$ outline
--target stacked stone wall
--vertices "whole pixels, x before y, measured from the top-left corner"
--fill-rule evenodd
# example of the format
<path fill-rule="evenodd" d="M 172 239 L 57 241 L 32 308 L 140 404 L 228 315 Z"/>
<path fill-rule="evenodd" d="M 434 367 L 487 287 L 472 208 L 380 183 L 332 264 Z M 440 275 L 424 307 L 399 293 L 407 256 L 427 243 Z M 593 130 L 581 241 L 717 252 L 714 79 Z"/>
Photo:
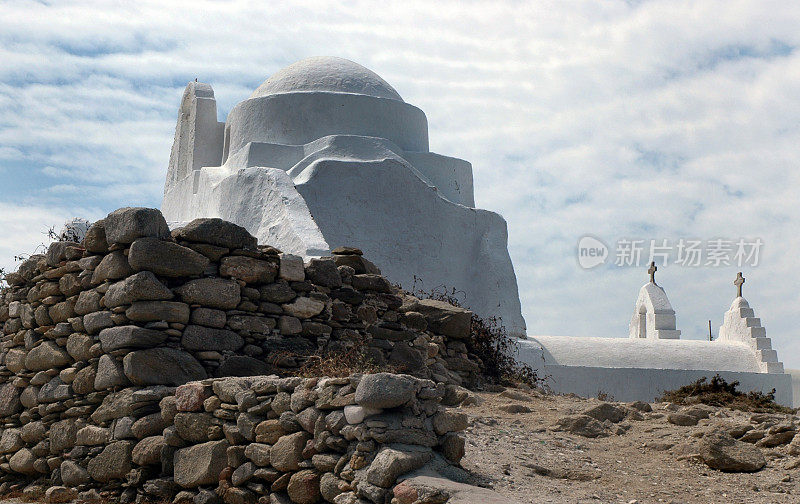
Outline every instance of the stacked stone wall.
<path fill-rule="evenodd" d="M 54 242 L 45 254 L 32 256 L 5 278 L 9 286 L 0 292 L 0 322 L 3 332 L 0 350 L 0 492 L 32 481 L 117 491 L 125 487 L 142 489 L 145 481 L 168 476 L 167 465 L 159 472 L 134 460 L 141 440 L 162 435 L 170 426 L 159 404 L 184 383 L 216 377 L 297 374 L 310 355 L 322 356 L 358 348 L 378 368 L 383 366 L 451 387 L 477 380 L 481 363 L 467 353 L 471 312 L 436 301 L 416 299 L 391 285 L 357 249 L 339 248 L 332 257 L 304 261 L 265 245 L 259 246 L 246 229 L 218 219 L 199 219 L 171 232 L 158 209 L 122 208 L 91 226 L 82 242 Z M 224 438 L 226 421 L 238 424 L 238 418 L 226 419 L 209 413 L 216 420 L 212 430 Z M 231 401 L 221 401 L 221 411 L 234 411 Z M 333 378 L 326 383 L 331 386 L 345 379 Z"/>
<path fill-rule="evenodd" d="M 427 466 L 458 464 L 464 454 L 464 439 L 457 433 L 467 427 L 467 415 L 442 408 L 440 404 L 446 392 L 444 385 L 406 375 L 381 373 L 340 378 L 225 378 L 187 384 L 178 388 L 176 394 L 161 400 L 161 417 L 168 425 L 163 435 L 142 439 L 133 449 L 134 461 L 142 465 L 138 472 L 154 474 L 158 469 L 144 464 L 157 462 L 160 444 L 161 473 L 174 475 L 147 483 L 139 490 L 161 498 L 161 489 L 169 489 L 164 496 L 176 496 L 178 501 L 213 499 L 212 493 L 227 502 L 288 502 L 385 503 L 399 476 Z"/>

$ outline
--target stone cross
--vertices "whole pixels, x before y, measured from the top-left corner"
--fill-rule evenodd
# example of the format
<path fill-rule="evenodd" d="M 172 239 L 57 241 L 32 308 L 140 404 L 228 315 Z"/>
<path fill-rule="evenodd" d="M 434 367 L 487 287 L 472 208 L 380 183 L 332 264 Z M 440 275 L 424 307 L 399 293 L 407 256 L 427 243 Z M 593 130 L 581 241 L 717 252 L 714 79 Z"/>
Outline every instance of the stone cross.
<path fill-rule="evenodd" d="M 652 261 L 648 270 L 648 272 L 650 276 L 650 282 L 655 284 L 655 274 L 657 270 L 657 268 L 654 261 Z"/>
<path fill-rule="evenodd" d="M 742 297 L 742 287 L 745 282 L 745 278 L 742 276 L 742 272 L 738 272 L 736 278 L 733 283 L 737 286 L 737 297 Z"/>

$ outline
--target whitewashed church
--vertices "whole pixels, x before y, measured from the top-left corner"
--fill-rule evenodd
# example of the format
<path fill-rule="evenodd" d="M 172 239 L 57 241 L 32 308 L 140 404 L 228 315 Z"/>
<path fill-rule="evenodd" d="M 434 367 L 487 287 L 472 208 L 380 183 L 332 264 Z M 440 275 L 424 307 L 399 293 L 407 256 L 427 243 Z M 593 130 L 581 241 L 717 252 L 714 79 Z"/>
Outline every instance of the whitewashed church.
<path fill-rule="evenodd" d="M 220 217 L 242 225 L 262 242 L 308 259 L 328 254 L 339 245 L 359 246 L 389 279 L 409 288 L 416 277 L 424 280 L 423 289 L 445 284 L 465 293 L 466 304 L 481 316 L 498 316 L 513 335 L 521 336 L 519 358 L 540 371 L 554 391 L 593 397 L 603 392 L 619 400 L 654 400 L 660 393 L 718 373 L 747 390 L 775 391 L 778 402 L 792 405 L 792 378 L 784 370 L 759 319 L 742 295 L 743 277 L 736 278 L 737 292 L 716 341 L 680 339 L 676 316 L 665 292 L 655 281 L 655 264 L 649 269 L 650 279 L 638 293 L 629 327 L 629 338 L 526 336 L 515 274 L 507 249 L 507 229 L 503 217 L 490 211 L 474 208 L 472 168 L 468 161 L 429 152 L 427 119 L 423 111 L 406 102 L 384 79 L 362 66 L 342 58 L 322 57 L 305 59 L 276 73 L 231 110 L 225 122 L 218 122 L 213 88 L 206 83 L 189 83 L 182 98 L 161 209 L 172 226 L 200 217 Z"/>
<path fill-rule="evenodd" d="M 532 336 L 520 343 L 520 358 L 546 376 L 553 391 L 592 397 L 602 393 L 623 401 L 636 400 L 651 401 L 665 391 L 675 389 L 703 377 L 710 378 L 718 373 L 728 381 L 739 381 L 741 389 L 769 392 L 774 388 L 777 402 L 787 405 L 793 405 L 792 376 L 786 373 L 760 321 L 742 294 L 744 279 L 740 272 L 735 281 L 736 296 L 726 313 L 717 340 L 680 339 L 681 331 L 676 328 L 676 315 L 663 288 L 655 282 L 656 267 L 652 263 L 649 269 L 650 279 L 639 291 L 629 326 L 629 338 L 574 337 L 566 336 Z"/>

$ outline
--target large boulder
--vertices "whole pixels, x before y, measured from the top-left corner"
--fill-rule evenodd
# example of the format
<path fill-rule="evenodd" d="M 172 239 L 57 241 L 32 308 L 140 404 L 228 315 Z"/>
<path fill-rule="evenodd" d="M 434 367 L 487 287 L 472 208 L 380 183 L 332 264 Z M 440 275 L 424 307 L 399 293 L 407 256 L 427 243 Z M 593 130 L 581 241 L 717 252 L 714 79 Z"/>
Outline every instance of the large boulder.
<path fill-rule="evenodd" d="M 66 400 L 72 398 L 73 392 L 68 384 L 64 383 L 59 376 L 55 376 L 40 388 L 37 397 L 38 403 L 52 403 Z"/>
<path fill-rule="evenodd" d="M 85 249 L 89 252 L 96 254 L 102 254 L 108 252 L 108 244 L 105 232 L 105 223 L 104 219 L 100 219 L 92 224 L 87 231 L 82 242 Z"/>
<path fill-rule="evenodd" d="M 176 349 L 168 348 L 154 348 L 131 352 L 124 357 L 123 364 L 125 374 L 134 385 L 160 385 L 177 386 L 192 381 L 205 379 L 207 375 L 201 364 L 193 357 L 187 353 Z"/>
<path fill-rule="evenodd" d="M 305 274 L 306 278 L 312 283 L 330 288 L 336 288 L 341 287 L 342 283 L 338 268 L 333 259 L 311 259 L 306 267 Z"/>
<path fill-rule="evenodd" d="M 272 282 L 278 274 L 278 266 L 272 262 L 245 256 L 230 256 L 222 259 L 220 266 L 220 275 L 226 277 L 231 277 L 239 279 L 247 283 L 264 284 Z"/>
<path fill-rule="evenodd" d="M 420 349 L 411 346 L 405 342 L 396 342 L 389 355 L 389 364 L 393 365 L 397 371 L 412 373 L 424 373 L 426 369 L 427 357 L 427 353 Z"/>
<path fill-rule="evenodd" d="M 287 488 L 287 492 L 292 502 L 299 504 L 315 504 L 321 499 L 320 488 L 320 474 L 314 470 L 304 469 L 291 475 Z"/>
<path fill-rule="evenodd" d="M 459 432 L 464 430 L 469 426 L 468 415 L 451 409 L 445 409 L 435 414 L 432 419 L 435 432 L 439 435 L 443 435 L 452 432 Z"/>
<path fill-rule="evenodd" d="M 104 297 L 105 306 L 109 308 L 132 303 L 135 301 L 146 300 L 168 300 L 173 298 L 172 292 L 149 271 L 142 271 L 110 286 Z"/>
<path fill-rule="evenodd" d="M 49 504 L 64 504 L 72 502 L 78 497 L 78 491 L 74 488 L 69 488 L 65 486 L 53 486 L 48 488 L 45 493 L 45 501 Z"/>
<path fill-rule="evenodd" d="M 84 315 L 102 310 L 101 309 L 100 301 L 102 297 L 102 294 L 95 290 L 88 290 L 80 293 L 74 306 L 74 310 L 77 315 Z"/>
<path fill-rule="evenodd" d="M 22 390 L 11 383 L 6 383 L 0 387 L 0 417 L 8 417 L 20 412 L 22 405 L 20 401 L 20 397 Z"/>
<path fill-rule="evenodd" d="M 384 277 L 378 274 L 355 274 L 352 279 L 352 285 L 354 289 L 386 293 L 391 293 L 393 289 L 391 283 Z"/>
<path fill-rule="evenodd" d="M 134 399 L 133 393 L 136 390 L 128 387 L 117 392 L 107 395 L 103 400 L 99 407 L 91 414 L 90 419 L 97 424 L 131 415 L 133 411 Z"/>
<path fill-rule="evenodd" d="M 301 281 L 305 280 L 305 272 L 303 258 L 299 256 L 290 254 L 280 254 L 280 259 L 279 278 L 289 281 Z"/>
<path fill-rule="evenodd" d="M 89 425 L 78 430 L 76 436 L 76 445 L 81 446 L 97 446 L 106 444 L 110 438 L 110 430 L 99 426 Z"/>
<path fill-rule="evenodd" d="M 233 315 L 228 320 L 228 324 L 231 329 L 239 332 L 243 331 L 251 334 L 268 335 L 276 325 L 276 323 L 274 319 L 267 317 L 261 317 L 242 315 Z"/>
<path fill-rule="evenodd" d="M 411 309 L 422 314 L 428 323 L 428 327 L 432 332 L 457 339 L 466 339 L 470 337 L 472 312 L 445 302 L 431 299 L 423 299 L 413 305 Z"/>
<path fill-rule="evenodd" d="M 71 317 L 75 316 L 74 307 L 77 300 L 73 298 L 68 298 L 67 300 L 56 304 L 52 306 L 48 309 L 48 314 L 53 324 L 57 324 L 61 322 L 65 322 Z"/>
<path fill-rule="evenodd" d="M 417 380 L 410 376 L 387 373 L 377 373 L 363 376 L 355 392 L 355 401 L 361 406 L 380 409 L 391 408 L 401 406 L 415 398 L 417 389 Z"/>
<path fill-rule="evenodd" d="M 76 487 L 88 483 L 91 479 L 87 470 L 75 462 L 70 460 L 66 460 L 61 463 L 60 468 L 61 477 L 63 484 L 72 487 Z"/>
<path fill-rule="evenodd" d="M 95 377 L 94 386 L 95 390 L 104 390 L 119 387 L 123 387 L 131 384 L 125 375 L 122 363 L 118 361 L 110 355 L 105 354 L 100 357 Z"/>
<path fill-rule="evenodd" d="M 321 313 L 325 308 L 325 304 L 321 301 L 307 297 L 298 297 L 292 303 L 282 305 L 284 312 L 292 316 L 302 319 L 313 317 Z"/>
<path fill-rule="evenodd" d="M 375 274 L 380 275 L 381 273 L 380 269 L 370 261 L 366 259 L 360 254 L 337 254 L 334 250 L 333 254 L 333 258 L 337 266 L 348 266 L 353 268 L 356 274 Z"/>
<path fill-rule="evenodd" d="M 12 348 L 7 352 L 5 359 L 4 364 L 12 373 L 17 374 L 25 370 L 25 361 L 27 354 L 24 348 Z"/>
<path fill-rule="evenodd" d="M 306 432 L 298 432 L 281 437 L 272 447 L 270 451 L 270 461 L 272 466 L 279 471 L 296 471 L 303 460 L 303 451 L 307 442 L 311 439 L 311 435 Z"/>
<path fill-rule="evenodd" d="M 112 313 L 109 311 L 102 311 L 98 312 L 90 313 L 83 317 L 83 324 L 87 333 L 92 335 L 96 334 L 103 329 L 108 327 L 112 327 L 114 323 L 111 317 Z"/>
<path fill-rule="evenodd" d="M 89 360 L 92 356 L 91 348 L 94 343 L 94 339 L 86 334 L 78 333 L 73 333 L 67 338 L 66 349 L 70 356 L 77 361 L 82 361 Z"/>
<path fill-rule="evenodd" d="M 321 476 L 319 486 L 321 495 L 326 502 L 335 502 L 334 499 L 339 495 L 343 493 L 339 486 L 341 480 L 332 472 L 326 472 Z"/>
<path fill-rule="evenodd" d="M 140 418 L 133 423 L 131 427 L 131 433 L 138 439 L 142 439 L 146 437 L 159 435 L 162 434 L 164 429 L 167 425 L 161 411 L 155 412 Z"/>
<path fill-rule="evenodd" d="M 413 504 L 428 496 L 436 498 L 436 502 L 449 502 L 455 504 L 513 504 L 517 502 L 488 489 L 457 482 L 445 478 L 430 476 L 418 476 L 413 478 L 405 480 L 393 489 L 394 500 L 399 504 Z"/>
<path fill-rule="evenodd" d="M 61 261 L 66 260 L 66 252 L 68 248 L 75 247 L 79 247 L 79 244 L 73 241 L 55 241 L 49 245 L 46 255 L 46 262 L 48 266 L 55 267 L 59 265 Z"/>
<path fill-rule="evenodd" d="M 185 303 L 202 305 L 206 307 L 222 309 L 224 310 L 235 309 L 238 305 L 241 299 L 240 286 L 236 281 L 230 279 L 216 278 L 204 278 L 193 280 L 176 289 L 176 291 Z"/>
<path fill-rule="evenodd" d="M 153 238 L 139 238 L 131 245 L 128 258 L 131 267 L 138 271 L 147 270 L 168 277 L 182 277 L 200 275 L 209 263 L 209 259 L 203 255 L 191 249 L 174 243 Z"/>
<path fill-rule="evenodd" d="M 189 325 L 184 330 L 181 343 L 184 348 L 195 351 L 235 351 L 241 348 L 244 344 L 244 340 L 237 333 L 223 329 L 218 329 L 196 325 Z"/>
<path fill-rule="evenodd" d="M 93 272 L 91 280 L 93 284 L 98 284 L 108 280 L 117 280 L 127 277 L 135 272 L 129 263 L 127 258 L 122 250 L 117 250 L 105 256 Z"/>
<path fill-rule="evenodd" d="M 133 325 L 117 326 L 104 329 L 100 332 L 99 337 L 103 351 L 108 352 L 124 348 L 151 348 L 160 344 L 166 339 L 167 335 L 162 331 L 147 329 Z"/>
<path fill-rule="evenodd" d="M 201 411 L 203 408 L 203 404 L 206 399 L 211 396 L 211 391 L 205 386 L 198 382 L 191 382 L 177 387 L 174 397 L 175 411 L 180 412 L 188 412 Z"/>
<path fill-rule="evenodd" d="M 179 229 L 174 232 L 174 237 L 179 240 L 183 240 L 191 242 L 206 243 L 217 246 L 233 249 L 255 249 L 257 245 L 257 240 L 245 228 L 224 220 L 217 218 L 199 218 L 190 222 L 184 227 Z"/>
<path fill-rule="evenodd" d="M 197 307 L 192 310 L 190 316 L 190 323 L 215 328 L 222 328 L 226 325 L 227 317 L 225 311 L 209 308 Z"/>
<path fill-rule="evenodd" d="M 286 280 L 280 280 L 280 281 L 267 285 L 259 287 L 260 297 L 261 300 L 279 304 L 288 302 L 295 298 L 297 294 L 290 286 Z"/>
<path fill-rule="evenodd" d="M 90 476 L 93 480 L 104 483 L 116 479 L 123 479 L 131 469 L 131 461 L 132 443 L 125 441 L 120 441 L 109 444 L 105 447 L 101 453 L 89 461 L 87 468 Z"/>
<path fill-rule="evenodd" d="M 132 454 L 132 461 L 138 465 L 143 466 L 152 465 L 156 465 L 160 463 L 161 453 L 162 448 L 166 446 L 165 436 L 157 435 L 144 438 L 137 443 L 133 449 Z"/>
<path fill-rule="evenodd" d="M 168 226 L 161 212 L 157 209 L 137 207 L 125 207 L 111 212 L 104 220 L 104 226 L 106 239 L 109 244 L 119 243 L 124 244 L 133 243 L 136 239 L 144 237 L 154 237 L 164 239 L 168 238 L 170 234 Z"/>
<path fill-rule="evenodd" d="M 382 448 L 373 461 L 366 473 L 367 481 L 372 484 L 384 488 L 389 488 L 394 485 L 398 477 L 401 475 L 418 469 L 428 462 L 433 456 L 432 451 L 428 448 L 412 446 L 406 446 L 401 449 L 390 447 L 386 447 Z"/>
<path fill-rule="evenodd" d="M 217 420 L 209 413 L 178 412 L 174 417 L 173 421 L 175 430 L 179 437 L 191 443 L 199 443 L 209 441 L 208 431 L 213 425 L 217 425 Z"/>
<path fill-rule="evenodd" d="M 184 324 L 188 323 L 190 316 L 190 309 L 188 305 L 184 303 L 171 301 L 136 301 L 128 308 L 125 313 L 129 320 L 136 322 L 165 321 L 171 323 L 179 323 Z"/>
<path fill-rule="evenodd" d="M 244 456 L 253 462 L 256 466 L 265 467 L 270 466 L 270 454 L 271 448 L 269 445 L 260 443 L 249 443 L 244 450 Z"/>
<path fill-rule="evenodd" d="M 227 450 L 229 443 L 225 440 L 218 440 L 188 447 L 177 450 L 174 457 L 174 481 L 179 485 L 185 488 L 193 488 L 203 485 L 217 485 L 221 471 L 227 467 Z"/>
<path fill-rule="evenodd" d="M 699 421 L 697 417 L 683 413 L 679 412 L 672 412 L 667 417 L 667 421 L 673 425 L 684 426 L 693 426 L 697 425 Z"/>
<path fill-rule="evenodd" d="M 699 454 L 704 463 L 714 469 L 727 472 L 753 472 L 758 471 L 766 465 L 766 459 L 758 448 L 747 443 L 733 439 L 727 434 L 720 432 L 712 432 L 706 434 L 699 443 Z"/>
<path fill-rule="evenodd" d="M 603 423 L 592 417 L 585 415 L 568 415 L 558 419 L 555 425 L 554 429 L 590 438 L 607 437 L 611 434 L 608 428 Z"/>
<path fill-rule="evenodd" d="M 81 426 L 73 419 L 66 419 L 54 423 L 50 427 L 49 433 L 50 445 L 50 452 L 54 455 L 59 455 L 63 452 L 69 450 L 74 447 L 77 440 L 77 433 Z"/>
<path fill-rule="evenodd" d="M 40 263 L 47 260 L 44 254 L 34 254 L 20 264 L 17 273 L 21 280 L 30 281 L 37 275 L 40 273 Z"/>
<path fill-rule="evenodd" d="M 605 402 L 603 402 L 586 410 L 582 414 L 596 419 L 602 422 L 607 420 L 613 423 L 617 423 L 623 420 L 628 415 L 628 411 L 625 407 Z"/>
<path fill-rule="evenodd" d="M 35 469 L 34 464 L 36 457 L 28 448 L 22 448 L 11 456 L 8 462 L 11 469 L 16 472 L 27 475 L 33 475 L 39 472 Z"/>
<path fill-rule="evenodd" d="M 0 454 L 14 453 L 25 446 L 25 442 L 23 441 L 20 429 L 9 428 L 11 429 L 5 429 L 0 437 Z"/>
<path fill-rule="evenodd" d="M 75 374 L 73 381 L 71 384 L 73 391 L 77 394 L 88 394 L 94 391 L 94 381 L 96 377 L 96 367 L 88 366 L 83 368 Z"/>
<path fill-rule="evenodd" d="M 68 353 L 62 348 L 52 341 L 46 341 L 29 351 L 25 359 L 25 367 L 33 371 L 40 371 L 63 367 L 70 363 L 71 359 Z"/>

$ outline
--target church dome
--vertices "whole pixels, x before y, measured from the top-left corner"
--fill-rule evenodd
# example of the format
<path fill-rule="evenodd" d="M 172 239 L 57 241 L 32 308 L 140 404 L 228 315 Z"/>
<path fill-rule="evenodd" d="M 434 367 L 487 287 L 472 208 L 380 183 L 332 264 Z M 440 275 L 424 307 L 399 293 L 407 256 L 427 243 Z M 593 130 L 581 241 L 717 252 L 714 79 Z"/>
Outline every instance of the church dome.
<path fill-rule="evenodd" d="M 401 97 L 394 88 L 374 72 L 356 63 L 346 59 L 335 57 L 311 57 L 292 64 L 278 71 L 270 77 L 254 91 L 250 98 L 256 98 L 280 94 L 310 92 L 324 92 L 354 94 L 403 101 Z"/>

